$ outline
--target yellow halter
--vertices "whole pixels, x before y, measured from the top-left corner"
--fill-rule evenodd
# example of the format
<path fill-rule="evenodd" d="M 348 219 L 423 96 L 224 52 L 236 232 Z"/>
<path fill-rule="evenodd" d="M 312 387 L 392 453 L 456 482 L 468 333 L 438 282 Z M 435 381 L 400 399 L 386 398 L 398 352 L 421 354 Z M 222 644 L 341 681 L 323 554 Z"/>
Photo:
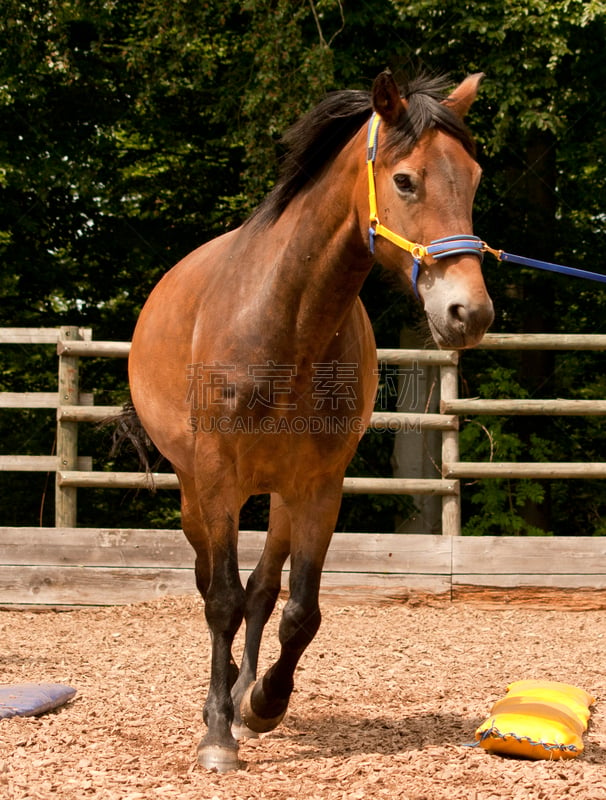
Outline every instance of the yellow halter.
<path fill-rule="evenodd" d="M 408 240 L 384 226 L 378 218 L 376 188 L 374 168 L 378 146 L 378 131 L 381 119 L 377 113 L 373 113 L 369 123 L 368 136 L 368 158 L 367 162 L 368 172 L 371 237 L 371 252 L 374 252 L 374 238 L 378 235 L 387 239 L 399 247 L 411 253 L 415 259 L 421 259 L 427 255 L 427 249 L 422 245 Z"/>
<path fill-rule="evenodd" d="M 374 169 L 378 146 L 378 131 L 381 119 L 375 111 L 370 118 L 368 129 L 368 150 L 367 161 L 369 192 L 369 218 L 370 222 L 369 235 L 369 244 L 371 255 L 375 252 L 375 236 L 380 236 L 413 255 L 413 268 L 411 280 L 415 295 L 419 298 L 417 285 L 421 262 L 425 256 L 430 255 L 437 259 L 464 254 L 476 255 L 481 261 L 486 246 L 479 238 L 469 234 L 452 236 L 434 240 L 426 247 L 406 239 L 383 225 L 378 218 L 376 187 Z"/>

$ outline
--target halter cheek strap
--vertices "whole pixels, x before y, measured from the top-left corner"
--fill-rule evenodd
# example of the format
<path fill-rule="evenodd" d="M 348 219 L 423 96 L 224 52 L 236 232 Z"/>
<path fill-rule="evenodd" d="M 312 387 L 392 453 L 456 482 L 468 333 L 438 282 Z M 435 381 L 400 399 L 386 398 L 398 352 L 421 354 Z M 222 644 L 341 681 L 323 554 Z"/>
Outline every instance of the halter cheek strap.
<path fill-rule="evenodd" d="M 375 240 L 377 236 L 381 236 L 413 256 L 413 267 L 411 277 L 412 286 L 416 297 L 420 300 L 417 286 L 420 269 L 423 258 L 429 255 L 438 260 L 444 258 L 459 255 L 475 255 L 482 260 L 485 245 L 478 237 L 468 234 L 452 236 L 434 240 L 427 246 L 416 243 L 406 239 L 383 225 L 378 217 L 375 175 L 374 171 L 378 145 L 378 131 L 381 119 L 376 112 L 371 115 L 368 127 L 368 150 L 367 161 L 369 192 L 369 248 L 372 255 L 375 251 Z"/>

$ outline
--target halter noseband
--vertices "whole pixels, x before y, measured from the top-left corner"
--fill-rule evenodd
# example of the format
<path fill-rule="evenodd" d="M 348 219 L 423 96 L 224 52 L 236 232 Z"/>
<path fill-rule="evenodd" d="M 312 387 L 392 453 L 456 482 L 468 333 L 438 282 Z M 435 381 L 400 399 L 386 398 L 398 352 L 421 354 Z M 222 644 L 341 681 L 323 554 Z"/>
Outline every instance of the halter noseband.
<path fill-rule="evenodd" d="M 378 130 L 381 118 L 375 111 L 370 118 L 368 129 L 368 151 L 367 162 L 368 172 L 370 216 L 369 243 L 370 253 L 375 254 L 375 236 L 381 236 L 402 249 L 412 254 L 413 258 L 413 269 L 411 277 L 412 286 L 416 297 L 419 298 L 417 285 L 422 259 L 429 255 L 436 259 L 465 254 L 475 255 L 482 261 L 485 246 L 482 240 L 475 236 L 468 234 L 451 236 L 434 240 L 426 246 L 408 240 L 387 228 L 379 220 L 377 210 L 377 202 L 374 169 L 378 146 Z"/>

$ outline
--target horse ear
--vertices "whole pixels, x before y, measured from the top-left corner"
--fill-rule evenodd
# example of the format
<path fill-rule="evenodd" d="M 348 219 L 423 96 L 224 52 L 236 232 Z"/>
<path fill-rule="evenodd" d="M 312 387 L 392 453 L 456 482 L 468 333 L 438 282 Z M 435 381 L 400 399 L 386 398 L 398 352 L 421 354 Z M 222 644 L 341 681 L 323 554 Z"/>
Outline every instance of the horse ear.
<path fill-rule="evenodd" d="M 479 72 L 471 75 L 464 79 L 462 83 L 452 92 L 450 96 L 442 102 L 449 107 L 459 116 L 463 119 L 468 112 L 477 95 L 480 83 L 484 77 L 484 73 Z"/>
<path fill-rule="evenodd" d="M 385 70 L 375 79 L 372 90 L 372 105 L 377 114 L 388 124 L 396 124 L 404 112 L 406 106 L 406 102 L 400 95 L 400 91 L 396 83 L 390 70 Z"/>

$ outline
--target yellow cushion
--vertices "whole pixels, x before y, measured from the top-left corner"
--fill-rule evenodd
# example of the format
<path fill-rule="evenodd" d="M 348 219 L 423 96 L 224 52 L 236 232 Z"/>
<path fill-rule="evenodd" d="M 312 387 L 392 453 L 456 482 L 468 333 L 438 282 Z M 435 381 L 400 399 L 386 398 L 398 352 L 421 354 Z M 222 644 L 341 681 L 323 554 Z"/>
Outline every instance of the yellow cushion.
<path fill-rule="evenodd" d="M 589 696 L 589 703 L 585 700 L 581 700 L 579 696 L 572 695 L 564 691 L 546 686 L 537 686 L 531 689 L 522 689 L 516 688 L 509 690 L 505 698 L 501 702 L 512 700 L 516 698 L 527 699 L 531 697 L 534 700 L 562 706 L 583 722 L 583 730 L 585 730 L 590 716 L 589 705 L 594 702 L 594 698 Z"/>
<path fill-rule="evenodd" d="M 560 682 L 535 679 L 528 679 L 511 683 L 507 687 L 507 693 L 511 695 L 516 694 L 529 694 L 531 690 L 551 691 L 560 692 L 584 705 L 588 707 L 595 703 L 596 698 L 581 688 L 568 684 Z"/>
<path fill-rule="evenodd" d="M 589 717 L 589 705 L 595 701 L 593 697 L 582 689 L 564 683 L 534 680 L 511 683 L 507 688 L 507 695 L 494 704 L 489 717 L 476 731 L 476 738 L 481 746 L 488 751 L 500 754 L 537 759 L 575 758 L 583 749 L 582 733 L 586 730 Z"/>

